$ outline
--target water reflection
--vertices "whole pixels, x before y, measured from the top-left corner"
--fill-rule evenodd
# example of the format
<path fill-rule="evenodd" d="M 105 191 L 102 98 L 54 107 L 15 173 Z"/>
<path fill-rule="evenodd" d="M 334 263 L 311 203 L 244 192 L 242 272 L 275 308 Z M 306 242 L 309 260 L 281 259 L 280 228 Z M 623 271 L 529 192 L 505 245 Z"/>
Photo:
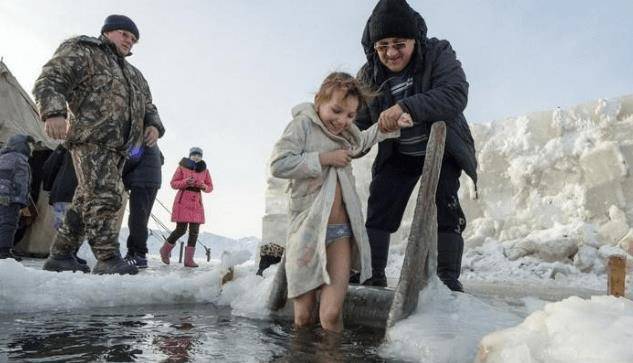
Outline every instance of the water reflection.
<path fill-rule="evenodd" d="M 235 362 L 343 362 L 351 361 L 384 362 L 375 352 L 381 341 L 383 332 L 360 327 L 350 327 L 342 334 L 327 333 L 317 328 L 294 330 L 290 322 L 255 320 L 231 316 L 229 308 L 218 308 L 212 305 L 180 305 L 171 307 L 161 306 L 122 307 L 84 311 L 32 314 L 24 314 L 17 316 L 0 315 L 0 361 L 59 362 L 208 362 L 212 361 Z"/>

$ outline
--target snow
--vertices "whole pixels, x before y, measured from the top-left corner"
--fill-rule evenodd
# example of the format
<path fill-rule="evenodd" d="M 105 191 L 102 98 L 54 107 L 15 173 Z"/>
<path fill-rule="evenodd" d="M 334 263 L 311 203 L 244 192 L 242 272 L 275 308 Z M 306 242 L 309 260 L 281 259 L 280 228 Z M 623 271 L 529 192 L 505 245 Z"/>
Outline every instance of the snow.
<path fill-rule="evenodd" d="M 523 322 L 517 326 L 489 334 L 482 339 L 477 361 L 481 363 L 528 362 L 549 362 L 563 363 L 567 362 L 622 363 L 633 361 L 633 332 L 629 329 L 633 322 L 633 302 L 627 299 L 610 296 L 596 296 L 587 300 L 571 297 L 560 302 L 547 304 L 543 309 L 533 313 Z"/>

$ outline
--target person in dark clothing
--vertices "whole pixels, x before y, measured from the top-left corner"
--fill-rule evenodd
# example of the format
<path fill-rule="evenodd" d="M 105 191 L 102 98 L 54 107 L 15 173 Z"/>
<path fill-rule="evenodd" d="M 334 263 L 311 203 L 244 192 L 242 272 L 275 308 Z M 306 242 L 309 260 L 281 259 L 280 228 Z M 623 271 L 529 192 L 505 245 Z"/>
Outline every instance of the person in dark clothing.
<path fill-rule="evenodd" d="M 18 261 L 22 260 L 13 254 L 12 248 L 13 248 L 15 232 L 18 226 L 20 215 L 20 210 L 28 205 L 29 192 L 31 180 L 31 171 L 28 162 L 29 157 L 31 156 L 34 139 L 30 136 L 19 134 L 11 137 L 8 141 L 6 146 L 0 150 L 0 259 L 12 258 Z"/>
<path fill-rule="evenodd" d="M 77 185 L 77 180 L 71 156 L 67 149 L 63 145 L 59 145 L 51 154 L 45 162 L 42 168 L 43 180 L 43 190 L 49 191 L 49 204 L 53 210 L 54 216 L 53 226 L 56 230 L 60 228 L 62 224 L 67 210 L 73 198 Z"/>
<path fill-rule="evenodd" d="M 436 196 L 438 227 L 438 276 L 451 290 L 464 291 L 459 279 L 463 249 L 462 233 L 466 226 L 466 220 L 458 199 L 459 180 L 462 170 L 477 182 L 474 142 L 463 113 L 467 103 L 468 85 L 463 69 L 448 41 L 428 38 L 426 25 L 422 17 L 403 0 L 380 0 L 368 20 L 362 36 L 362 42 L 367 60 L 357 75 L 360 81 L 379 95 L 361 110 L 356 122 L 360 129 L 365 129 L 380 120 L 385 131 L 393 130 L 399 117 L 404 113 L 411 114 L 415 126 L 401 130 L 400 138 L 381 141 L 372 170 L 366 225 L 371 247 L 373 276 L 366 284 L 386 287 L 385 271 L 391 234 L 399 228 L 408 200 L 422 172 L 426 147 L 432 123 L 445 120 L 447 127 L 445 153 Z"/>
<path fill-rule="evenodd" d="M 65 216 L 74 196 L 77 185 L 77 180 L 71 156 L 69 151 L 64 146 L 60 144 L 51 154 L 44 163 L 42 167 L 43 190 L 49 191 L 49 204 L 53 211 L 54 216 L 53 227 L 58 231 L 63 223 Z M 87 265 L 86 260 L 78 257 L 77 253 L 80 246 L 77 246 L 74 252 L 74 256 L 77 262 L 83 265 Z"/>
<path fill-rule="evenodd" d="M 136 155 L 130 155 L 123 169 L 123 182 L 126 189 L 129 193 L 129 213 L 128 222 L 129 234 L 127 240 L 127 252 L 125 259 L 129 261 L 133 261 L 137 268 L 148 268 L 147 256 L 148 223 L 156 196 L 162 182 L 161 167 L 163 163 L 163 158 L 159 148 L 156 144 L 152 147 L 143 147 Z"/>

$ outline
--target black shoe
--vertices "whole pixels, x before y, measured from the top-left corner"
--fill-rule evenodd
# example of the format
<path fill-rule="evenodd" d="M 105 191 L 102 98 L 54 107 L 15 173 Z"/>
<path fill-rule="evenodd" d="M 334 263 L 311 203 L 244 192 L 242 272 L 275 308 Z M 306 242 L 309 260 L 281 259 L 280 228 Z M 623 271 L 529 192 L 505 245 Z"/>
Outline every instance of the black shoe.
<path fill-rule="evenodd" d="M 141 255 L 137 254 L 132 259 L 135 265 L 138 269 L 143 269 L 148 268 L 148 261 L 145 255 Z"/>
<path fill-rule="evenodd" d="M 122 275 L 127 274 L 133 275 L 138 273 L 138 270 L 133 260 L 125 260 L 118 254 L 113 257 L 103 261 L 99 260 L 93 269 L 93 274 L 118 274 Z"/>
<path fill-rule="evenodd" d="M 457 280 L 452 279 L 450 280 L 442 280 L 442 281 L 450 290 L 458 292 L 464 292 L 463 285 Z"/>
<path fill-rule="evenodd" d="M 15 260 L 16 261 L 22 261 L 22 258 L 14 254 L 12 249 L 8 248 L 4 248 L 0 249 L 0 259 L 8 259 L 10 258 Z"/>
<path fill-rule="evenodd" d="M 90 273 L 90 269 L 86 264 L 81 264 L 77 261 L 73 255 L 59 256 L 50 255 L 47 259 L 43 266 L 43 270 L 51 271 L 55 272 L 70 271 L 80 271 L 86 273 Z"/>
<path fill-rule="evenodd" d="M 386 287 L 387 287 L 387 280 L 385 275 L 375 274 L 377 275 L 374 275 L 363 283 L 363 285 L 367 286 Z"/>

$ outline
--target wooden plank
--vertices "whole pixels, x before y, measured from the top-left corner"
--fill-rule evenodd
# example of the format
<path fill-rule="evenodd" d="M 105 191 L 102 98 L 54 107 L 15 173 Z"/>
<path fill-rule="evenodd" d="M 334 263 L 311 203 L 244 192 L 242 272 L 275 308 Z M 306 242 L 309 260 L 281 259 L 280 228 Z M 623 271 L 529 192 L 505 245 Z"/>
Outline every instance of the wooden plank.
<path fill-rule="evenodd" d="M 446 124 L 441 121 L 433 124 L 428 141 L 420 187 L 417 199 L 410 233 L 399 280 L 390 309 L 387 322 L 387 328 L 392 327 L 397 322 L 409 316 L 417 307 L 419 292 L 428 285 L 430 278 L 435 275 L 437 266 L 437 211 L 435 197 L 443 159 L 446 134 Z"/>
<path fill-rule="evenodd" d="M 624 256 L 616 255 L 611 255 L 608 260 L 608 295 L 612 295 L 618 297 L 624 296 L 625 294 L 626 263 L 626 259 Z"/>

